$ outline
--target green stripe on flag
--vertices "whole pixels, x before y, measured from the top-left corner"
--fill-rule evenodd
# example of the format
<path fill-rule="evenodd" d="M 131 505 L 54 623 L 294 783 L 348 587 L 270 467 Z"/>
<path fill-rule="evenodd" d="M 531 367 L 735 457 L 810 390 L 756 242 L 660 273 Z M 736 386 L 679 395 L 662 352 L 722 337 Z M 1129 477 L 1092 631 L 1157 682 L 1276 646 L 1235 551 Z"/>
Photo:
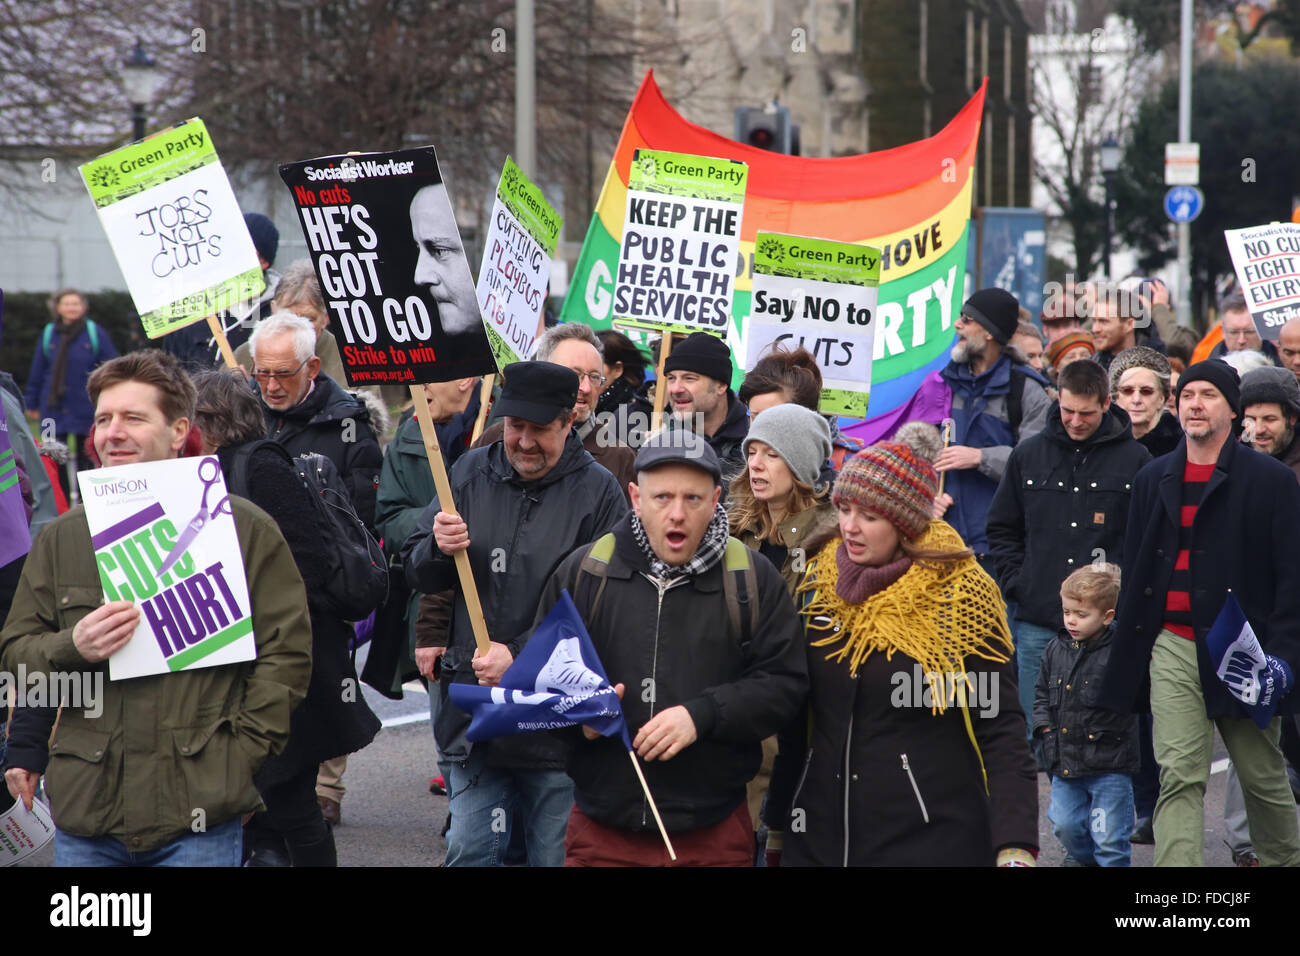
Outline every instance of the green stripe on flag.
<path fill-rule="evenodd" d="M 20 479 L 14 452 L 11 448 L 0 455 L 0 493 L 4 492 L 18 484 Z"/>
<path fill-rule="evenodd" d="M 252 622 L 250 616 L 207 638 L 198 644 L 192 646 L 168 660 L 168 667 L 173 672 L 185 669 L 201 659 L 219 650 L 252 632 Z"/>

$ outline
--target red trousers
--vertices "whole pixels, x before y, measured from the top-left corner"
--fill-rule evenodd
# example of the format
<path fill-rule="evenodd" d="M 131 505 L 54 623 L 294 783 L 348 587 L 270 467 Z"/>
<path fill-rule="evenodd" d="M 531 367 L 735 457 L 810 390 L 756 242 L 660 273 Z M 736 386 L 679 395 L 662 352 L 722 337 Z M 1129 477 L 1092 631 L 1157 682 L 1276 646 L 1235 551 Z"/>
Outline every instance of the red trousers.
<path fill-rule="evenodd" d="M 669 834 L 677 859 L 671 862 L 658 828 L 641 832 L 606 826 L 591 819 L 574 806 L 567 827 L 565 845 L 565 866 L 726 867 L 753 867 L 755 848 L 752 821 L 746 805 L 743 801 L 732 814 L 716 825 Z"/>

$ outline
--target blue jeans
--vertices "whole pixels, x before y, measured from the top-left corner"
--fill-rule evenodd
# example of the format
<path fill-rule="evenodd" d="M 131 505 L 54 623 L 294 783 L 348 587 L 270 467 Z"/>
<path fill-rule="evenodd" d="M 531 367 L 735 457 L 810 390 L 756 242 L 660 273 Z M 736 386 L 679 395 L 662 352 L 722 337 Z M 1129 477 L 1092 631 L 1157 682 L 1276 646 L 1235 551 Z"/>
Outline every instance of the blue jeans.
<path fill-rule="evenodd" d="M 173 867 L 239 867 L 241 862 L 242 840 L 241 819 L 237 816 L 202 833 L 187 833 L 166 845 L 150 851 L 132 852 L 119 840 L 110 836 L 88 838 L 74 835 L 56 829 L 54 844 L 54 866 L 61 867 L 160 866 Z"/>
<path fill-rule="evenodd" d="M 1058 776 L 1053 776 L 1048 816 L 1053 825 L 1055 834 L 1071 857 L 1083 864 L 1107 867 L 1126 867 L 1130 865 L 1130 839 L 1134 825 L 1133 782 L 1128 774 L 1108 773 L 1068 780 Z"/>
<path fill-rule="evenodd" d="M 1016 619 L 1010 622 L 1017 662 L 1018 698 L 1025 714 L 1028 735 L 1032 740 L 1032 729 L 1035 686 L 1039 675 L 1043 653 L 1047 645 L 1057 634 L 1056 630 Z"/>
<path fill-rule="evenodd" d="M 450 804 L 451 827 L 447 835 L 446 866 L 501 866 L 506 851 L 512 817 L 522 822 L 529 866 L 564 866 L 565 835 L 574 799 L 572 780 L 561 771 L 518 769 L 488 767 L 480 749 L 475 749 L 464 763 L 443 762 Z"/>

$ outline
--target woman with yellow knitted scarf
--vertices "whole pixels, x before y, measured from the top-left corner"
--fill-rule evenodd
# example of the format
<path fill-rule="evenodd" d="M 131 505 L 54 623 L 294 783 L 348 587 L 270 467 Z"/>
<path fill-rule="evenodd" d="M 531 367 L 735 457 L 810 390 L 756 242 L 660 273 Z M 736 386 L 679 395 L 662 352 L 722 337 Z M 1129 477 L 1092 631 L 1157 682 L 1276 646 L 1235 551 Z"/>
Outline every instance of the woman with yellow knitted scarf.
<path fill-rule="evenodd" d="M 807 641 L 810 693 L 804 716 L 781 739 L 766 810 L 769 865 L 906 866 L 1033 865 L 1037 850 L 1037 781 L 1010 661 L 1013 649 L 1000 592 L 950 525 L 931 517 L 938 480 L 933 467 L 906 445 L 881 442 L 845 462 L 832 496 L 839 530 L 810 562 L 798 593 Z"/>

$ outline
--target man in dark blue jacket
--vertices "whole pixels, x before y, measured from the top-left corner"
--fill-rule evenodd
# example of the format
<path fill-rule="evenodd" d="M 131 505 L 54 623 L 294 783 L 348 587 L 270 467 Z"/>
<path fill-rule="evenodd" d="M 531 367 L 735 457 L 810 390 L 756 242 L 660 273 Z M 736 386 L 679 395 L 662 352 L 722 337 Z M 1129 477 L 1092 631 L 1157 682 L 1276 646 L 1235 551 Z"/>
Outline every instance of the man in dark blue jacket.
<path fill-rule="evenodd" d="M 1216 726 L 1237 769 L 1245 797 L 1251 839 L 1263 865 L 1300 865 L 1300 842 L 1294 802 L 1279 745 L 1280 717 L 1261 732 L 1216 671 L 1205 638 L 1232 591 L 1265 653 L 1294 670 L 1300 666 L 1300 556 L 1294 545 L 1295 528 L 1300 527 L 1300 487 L 1288 467 L 1235 441 L 1234 430 L 1241 413 L 1237 373 L 1221 361 L 1209 360 L 1189 366 L 1178 382 L 1178 412 L 1187 439 L 1177 450 L 1146 465 L 1135 478 L 1123 559 L 1126 580 L 1120 600 L 1114 644 L 1099 704 L 1120 712 L 1152 712 L 1161 790 L 1154 817 L 1156 865 L 1202 865 L 1204 801 Z M 1293 714 L 1300 699 L 1294 692 L 1282 697 L 1279 712 Z"/>
<path fill-rule="evenodd" d="M 988 510 L 1014 445 L 1043 429 L 1050 401 L 1044 389 L 1045 381 L 1025 363 L 1025 357 L 1009 342 L 1019 323 L 1019 303 L 1011 293 L 996 288 L 977 291 L 968 299 L 954 325 L 960 339 L 952 351 L 952 360 L 940 374 L 952 393 L 953 443 L 941 453 L 934 465 L 939 472 L 948 472 L 945 492 L 937 497 L 935 505 L 948 510 L 941 516 L 955 528 L 991 576 L 997 577 L 990 558 L 986 530 Z"/>

